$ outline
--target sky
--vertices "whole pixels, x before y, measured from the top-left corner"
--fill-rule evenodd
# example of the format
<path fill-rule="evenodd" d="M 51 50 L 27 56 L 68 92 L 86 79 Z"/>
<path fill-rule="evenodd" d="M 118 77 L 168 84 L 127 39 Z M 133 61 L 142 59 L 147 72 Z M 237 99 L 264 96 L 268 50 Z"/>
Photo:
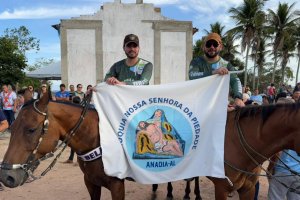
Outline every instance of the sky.
<path fill-rule="evenodd" d="M 19 28 L 21 26 L 26 26 L 32 36 L 40 40 L 40 51 L 36 52 L 30 52 L 27 54 L 28 64 L 32 64 L 38 59 L 44 58 L 49 59 L 60 60 L 60 42 L 58 32 L 50 25 L 59 24 L 61 19 L 68 19 L 82 15 L 91 15 L 97 12 L 104 3 L 111 2 L 115 0 L 24 0 L 0 0 L 0 35 L 3 35 L 5 29 Z M 199 32 L 194 35 L 194 42 L 205 35 L 204 29 L 209 30 L 211 24 L 219 21 L 227 30 L 234 27 L 234 22 L 228 13 L 229 8 L 239 6 L 244 0 L 224 0 L 220 1 L 216 0 L 144 0 L 144 3 L 151 3 L 160 8 L 162 15 L 172 19 L 183 21 L 192 21 L 194 27 L 198 28 Z M 265 3 L 265 10 L 270 9 L 277 10 L 279 0 L 270 0 Z M 121 0 L 122 3 L 135 3 L 137 0 Z M 298 2 L 295 0 L 282 0 L 281 3 L 289 3 Z M 292 68 L 296 68 L 296 59 L 291 61 Z M 300 10 L 300 2 L 295 4 L 295 9 Z"/>

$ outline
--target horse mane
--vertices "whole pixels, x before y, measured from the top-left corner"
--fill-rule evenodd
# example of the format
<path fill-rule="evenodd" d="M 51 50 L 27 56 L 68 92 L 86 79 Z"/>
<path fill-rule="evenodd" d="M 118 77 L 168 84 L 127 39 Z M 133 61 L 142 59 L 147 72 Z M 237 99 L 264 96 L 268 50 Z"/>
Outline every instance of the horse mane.
<path fill-rule="evenodd" d="M 49 100 L 49 102 L 57 103 L 60 104 L 69 105 L 74 107 L 83 108 L 83 106 L 79 104 L 76 104 L 71 102 L 67 102 L 59 101 Z M 24 108 L 28 106 L 33 104 L 36 99 L 32 99 L 30 100 L 25 103 L 24 104 L 22 108 Z M 97 109 L 93 108 L 89 107 L 89 110 L 95 110 Z"/>
<path fill-rule="evenodd" d="M 277 110 L 282 108 L 290 112 L 298 112 L 300 107 L 300 103 L 299 102 L 297 103 L 279 104 L 271 104 L 267 105 L 251 106 L 253 105 L 243 107 L 239 107 L 236 112 L 240 112 L 240 114 L 239 118 L 241 119 L 247 117 L 253 117 L 258 115 L 259 113 L 263 120 L 263 124 L 271 115 L 271 114 Z"/>

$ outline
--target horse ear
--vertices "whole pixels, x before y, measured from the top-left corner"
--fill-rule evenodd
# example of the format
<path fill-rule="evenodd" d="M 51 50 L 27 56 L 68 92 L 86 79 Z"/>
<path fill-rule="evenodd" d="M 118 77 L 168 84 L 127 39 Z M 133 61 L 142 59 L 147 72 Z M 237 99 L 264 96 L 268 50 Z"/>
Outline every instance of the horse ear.
<path fill-rule="evenodd" d="M 40 104 L 42 104 L 47 105 L 49 101 L 51 98 L 51 93 L 50 88 L 47 88 L 47 94 L 44 95 L 40 98 L 39 103 Z"/>
<path fill-rule="evenodd" d="M 27 89 L 25 89 L 24 94 L 24 103 L 28 102 L 28 101 L 32 100 L 33 96 L 32 98 L 32 93 Z"/>
<path fill-rule="evenodd" d="M 45 94 L 46 95 L 42 95 L 42 96 L 39 100 L 37 104 L 38 109 L 42 112 L 45 112 L 47 110 L 47 106 L 49 102 L 49 95 Z"/>

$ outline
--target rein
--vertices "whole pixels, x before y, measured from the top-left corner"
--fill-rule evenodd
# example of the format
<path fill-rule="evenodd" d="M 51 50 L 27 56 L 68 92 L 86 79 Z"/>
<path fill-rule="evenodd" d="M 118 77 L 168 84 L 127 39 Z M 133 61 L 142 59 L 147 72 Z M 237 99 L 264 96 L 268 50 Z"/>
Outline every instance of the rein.
<path fill-rule="evenodd" d="M 289 189 L 289 191 L 300 194 L 300 191 L 294 188 L 292 188 L 288 186 L 284 183 L 277 179 L 277 177 L 299 176 L 300 176 L 300 174 L 292 170 L 278 157 L 279 161 L 284 165 L 282 167 L 286 168 L 286 169 L 292 173 L 293 174 L 287 175 L 273 175 L 267 170 L 253 157 L 249 151 L 250 150 L 257 155 L 265 160 L 266 160 L 272 163 L 276 163 L 271 160 L 258 152 L 250 145 L 247 142 L 245 138 L 239 122 L 240 116 L 240 110 L 239 108 L 236 112 L 235 119 L 234 117 L 235 121 L 234 122 L 237 129 L 239 140 L 241 145 L 243 149 L 251 160 L 255 163 L 255 165 L 260 167 L 266 174 L 267 175 L 261 174 L 259 174 L 243 170 L 231 164 L 227 161 L 224 161 L 224 163 L 235 170 L 248 175 L 255 176 L 261 176 L 273 178 L 279 183 L 283 185 L 285 187 Z M 295 160 L 300 163 L 300 161 L 286 152 L 287 154 Z"/>
<path fill-rule="evenodd" d="M 91 93 L 84 99 L 83 108 L 80 117 L 73 128 L 67 133 L 65 139 L 58 145 L 49 153 L 46 154 L 40 158 L 36 160 L 34 160 L 34 158 L 42 141 L 44 136 L 48 133 L 49 122 L 48 117 L 48 111 L 43 112 L 38 109 L 36 104 L 40 101 L 39 100 L 35 100 L 33 104 L 33 107 L 36 112 L 41 115 L 45 116 L 45 118 L 43 122 L 43 127 L 41 131 L 41 135 L 35 148 L 29 156 L 27 162 L 24 164 L 15 164 L 1 163 L 0 165 L 0 169 L 10 170 L 15 169 L 22 169 L 30 176 L 34 179 L 34 180 L 38 178 L 33 175 L 33 172 L 37 167 L 40 163 L 42 161 L 54 156 L 54 154 L 57 150 L 63 146 L 63 147 L 46 169 L 41 173 L 41 176 L 43 176 L 51 170 L 54 166 L 59 158 L 70 142 L 72 137 L 73 137 L 83 121 L 86 114 L 89 108 L 92 95 L 92 93 Z"/>

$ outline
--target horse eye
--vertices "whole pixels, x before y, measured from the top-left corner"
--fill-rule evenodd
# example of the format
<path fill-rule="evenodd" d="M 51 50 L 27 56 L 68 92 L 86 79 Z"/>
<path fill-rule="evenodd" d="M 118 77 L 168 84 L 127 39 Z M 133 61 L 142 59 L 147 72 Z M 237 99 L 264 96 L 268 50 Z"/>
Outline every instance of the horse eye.
<path fill-rule="evenodd" d="M 29 130 L 28 128 L 29 133 L 33 133 L 37 130 L 34 128 L 30 128 Z"/>

